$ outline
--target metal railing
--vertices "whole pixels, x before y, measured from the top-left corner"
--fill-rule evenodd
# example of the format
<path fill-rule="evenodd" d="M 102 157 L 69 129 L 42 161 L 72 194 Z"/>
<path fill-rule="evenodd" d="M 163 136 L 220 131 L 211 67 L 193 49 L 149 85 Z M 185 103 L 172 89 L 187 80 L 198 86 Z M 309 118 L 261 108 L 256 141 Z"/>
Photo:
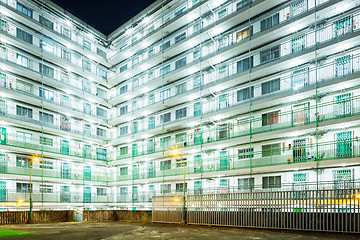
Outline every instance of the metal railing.
<path fill-rule="evenodd" d="M 183 195 L 170 195 L 166 196 L 153 196 L 152 199 L 152 222 L 158 222 L 175 223 L 179 223 L 182 221 L 183 217 Z"/>
<path fill-rule="evenodd" d="M 187 196 L 187 224 L 204 225 L 209 225 L 276 229 L 293 230 L 323 231 L 356 233 L 360 233 L 360 196 L 359 189 L 336 189 L 332 190 L 322 190 L 255 192 L 215 194 L 196 194 Z"/>

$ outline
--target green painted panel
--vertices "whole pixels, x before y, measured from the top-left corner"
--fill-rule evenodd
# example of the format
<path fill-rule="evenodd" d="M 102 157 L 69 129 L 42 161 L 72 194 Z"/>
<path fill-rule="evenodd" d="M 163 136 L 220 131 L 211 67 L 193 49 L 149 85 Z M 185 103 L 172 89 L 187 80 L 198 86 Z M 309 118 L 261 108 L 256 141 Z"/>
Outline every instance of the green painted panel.
<path fill-rule="evenodd" d="M 1 130 L 0 135 L 1 133 L 0 138 L 0 144 L 5 145 L 6 143 L 7 137 L 6 132 L 6 128 L 1 128 Z"/>

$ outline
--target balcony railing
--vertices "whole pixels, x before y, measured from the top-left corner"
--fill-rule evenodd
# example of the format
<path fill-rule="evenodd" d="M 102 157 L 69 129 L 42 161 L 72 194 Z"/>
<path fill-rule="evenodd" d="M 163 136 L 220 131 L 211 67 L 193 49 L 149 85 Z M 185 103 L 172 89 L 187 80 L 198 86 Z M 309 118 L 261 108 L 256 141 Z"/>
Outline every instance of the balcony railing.
<path fill-rule="evenodd" d="M 213 158 L 202 155 L 203 159 L 188 159 L 186 162 L 186 174 L 198 174 L 206 172 L 217 172 L 244 169 L 266 167 L 282 165 L 287 165 L 311 162 L 315 164 L 316 161 L 322 161 L 338 159 L 347 159 L 360 157 L 360 144 L 357 137 L 343 140 L 307 144 L 305 141 L 301 144 L 285 146 L 269 150 L 253 151 L 241 154 L 227 154 L 223 156 Z M 183 166 L 173 162 L 167 165 L 164 163 L 158 164 L 149 168 L 147 162 L 133 163 L 138 166 L 136 171 L 132 171 L 129 167 L 129 172 L 125 175 L 118 175 L 115 181 L 124 181 L 146 179 L 163 177 L 168 176 L 183 175 Z M 182 157 L 187 158 L 186 153 Z M 154 163 L 160 163 L 159 161 Z"/>
<path fill-rule="evenodd" d="M 139 141 L 137 144 L 137 152 L 133 155 L 134 157 L 144 155 L 151 154 L 168 150 L 174 147 L 188 147 L 203 144 L 223 141 L 229 139 L 241 137 L 250 135 L 250 129 L 252 135 L 273 131 L 313 124 L 317 122 L 325 122 L 329 120 L 346 118 L 360 114 L 360 96 L 354 96 L 340 101 L 336 100 L 319 104 L 312 102 L 312 105 L 304 105 L 302 108 L 285 112 L 278 112 L 271 115 L 260 116 L 257 114 L 250 119 L 250 116 L 242 120 L 238 120 L 213 127 L 194 128 L 183 135 L 180 141 L 173 138 L 171 141 L 167 142 L 165 147 L 161 142 L 161 138 L 154 138 L 154 142 L 157 146 L 148 151 L 148 143 L 141 144 Z M 132 154 L 122 155 L 118 153 L 117 156 L 118 160 L 126 158 L 132 157 Z"/>

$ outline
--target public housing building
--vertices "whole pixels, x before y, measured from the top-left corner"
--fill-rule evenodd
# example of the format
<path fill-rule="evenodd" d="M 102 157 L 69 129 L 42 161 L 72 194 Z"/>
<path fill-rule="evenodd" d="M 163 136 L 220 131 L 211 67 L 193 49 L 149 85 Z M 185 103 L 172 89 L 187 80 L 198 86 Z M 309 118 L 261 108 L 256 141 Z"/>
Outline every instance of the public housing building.
<path fill-rule="evenodd" d="M 359 147 L 360 123 L 360 1 L 353 0 L 158 0 L 108 36 L 103 34 L 49 0 L 0 0 L 0 204 L 3 209 L 14 209 L 19 199 L 25 199 L 24 207 L 28 205 L 30 188 L 29 175 L 31 170 L 32 178 L 31 187 L 35 208 L 73 208 L 81 206 L 92 209 L 150 209 L 153 195 L 181 194 L 185 186 L 188 194 L 228 192 L 352 188 L 360 181 L 360 151 Z M 186 184 L 183 186 L 183 168 L 185 164 Z M 174 155 L 172 149 L 176 149 L 180 154 Z M 32 161 L 36 156 L 41 162 Z"/>

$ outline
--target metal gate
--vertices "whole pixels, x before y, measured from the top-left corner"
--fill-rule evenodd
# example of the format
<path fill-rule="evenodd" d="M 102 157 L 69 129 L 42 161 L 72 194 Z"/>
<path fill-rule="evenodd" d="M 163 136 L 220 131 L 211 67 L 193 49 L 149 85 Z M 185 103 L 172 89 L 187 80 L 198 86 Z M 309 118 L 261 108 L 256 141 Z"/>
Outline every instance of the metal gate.
<path fill-rule="evenodd" d="M 359 189 L 337 189 L 333 190 L 316 190 L 294 191 L 266 192 L 231 193 L 217 194 L 196 194 L 187 196 L 187 224 L 228 226 L 235 227 L 243 227 L 296 230 L 322 231 L 360 233 L 360 210 L 359 206 L 360 198 L 360 193 Z"/>
<path fill-rule="evenodd" d="M 175 223 L 179 223 L 182 221 L 183 217 L 183 195 L 169 195 L 167 196 L 153 196 L 152 199 L 152 222 Z"/>

